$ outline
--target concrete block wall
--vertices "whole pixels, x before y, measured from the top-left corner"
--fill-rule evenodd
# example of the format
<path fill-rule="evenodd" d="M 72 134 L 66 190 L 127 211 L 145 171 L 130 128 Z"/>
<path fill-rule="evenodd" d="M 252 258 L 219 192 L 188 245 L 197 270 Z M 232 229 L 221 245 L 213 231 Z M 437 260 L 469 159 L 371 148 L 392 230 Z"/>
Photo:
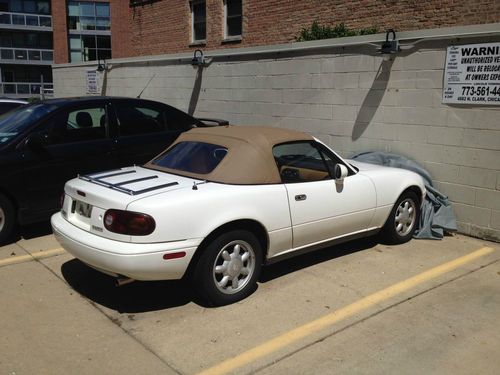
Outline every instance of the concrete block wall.
<path fill-rule="evenodd" d="M 107 75 L 106 94 L 136 97 L 153 75 L 154 77 L 142 96 L 165 102 L 201 117 L 224 118 L 235 124 L 260 124 L 297 129 L 313 134 L 347 157 L 362 151 L 378 150 L 396 153 L 414 159 L 430 172 L 438 189 L 450 197 L 458 222 L 460 232 L 473 236 L 500 241 L 500 106 L 464 106 L 442 105 L 441 100 L 446 49 L 451 42 L 446 41 L 421 43 L 386 62 L 370 46 L 335 49 L 323 54 L 256 57 L 237 61 L 216 61 L 201 70 L 188 64 L 171 65 L 152 62 L 138 66 L 113 66 L 112 60 Z M 57 96 L 85 95 L 84 67 L 54 66 L 54 83 Z M 494 37 L 463 41 L 463 44 L 498 41 Z"/>

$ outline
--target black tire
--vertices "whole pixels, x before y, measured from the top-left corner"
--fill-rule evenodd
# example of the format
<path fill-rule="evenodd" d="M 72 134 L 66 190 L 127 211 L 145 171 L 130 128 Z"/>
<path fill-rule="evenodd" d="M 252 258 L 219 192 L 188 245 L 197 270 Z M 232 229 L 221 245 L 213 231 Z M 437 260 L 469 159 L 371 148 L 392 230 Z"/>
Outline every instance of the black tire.
<path fill-rule="evenodd" d="M 382 233 L 382 239 L 391 244 L 401 244 L 407 242 L 412 238 L 418 224 L 420 216 L 420 200 L 416 193 L 412 191 L 405 191 L 397 200 L 384 226 Z"/>
<path fill-rule="evenodd" d="M 11 201 L 7 197 L 0 193 L 0 245 L 5 243 L 9 239 L 13 232 L 16 226 L 16 222 L 15 209 Z"/>
<path fill-rule="evenodd" d="M 202 252 L 194 269 L 192 277 L 193 286 L 201 297 L 211 305 L 218 306 L 230 304 L 246 298 L 255 290 L 262 264 L 262 252 L 261 245 L 253 233 L 243 230 L 234 230 L 218 236 L 204 248 L 199 250 Z"/>

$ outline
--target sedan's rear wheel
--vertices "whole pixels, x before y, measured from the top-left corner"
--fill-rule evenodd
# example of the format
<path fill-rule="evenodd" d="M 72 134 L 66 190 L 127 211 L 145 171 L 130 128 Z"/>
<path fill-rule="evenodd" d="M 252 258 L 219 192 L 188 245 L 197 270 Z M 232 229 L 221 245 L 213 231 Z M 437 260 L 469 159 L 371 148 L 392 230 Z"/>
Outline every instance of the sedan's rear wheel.
<path fill-rule="evenodd" d="M 10 200 L 6 197 L 0 193 L 0 244 L 3 244 L 11 235 L 15 227 L 15 211 L 13 206 Z"/>
<path fill-rule="evenodd" d="M 250 231 L 236 230 L 221 235 L 216 238 L 204 249 L 200 249 L 202 253 L 196 266 L 193 279 L 195 287 L 203 298 L 213 305 L 223 305 L 233 303 L 246 297 L 254 291 L 262 263 L 262 253 L 260 243 Z"/>
<path fill-rule="evenodd" d="M 388 219 L 385 225 L 383 233 L 385 237 L 385 239 L 392 243 L 400 244 L 409 241 L 412 237 L 416 229 L 420 214 L 420 209 L 418 196 L 413 191 L 405 191 L 399 198 L 394 206 Z"/>

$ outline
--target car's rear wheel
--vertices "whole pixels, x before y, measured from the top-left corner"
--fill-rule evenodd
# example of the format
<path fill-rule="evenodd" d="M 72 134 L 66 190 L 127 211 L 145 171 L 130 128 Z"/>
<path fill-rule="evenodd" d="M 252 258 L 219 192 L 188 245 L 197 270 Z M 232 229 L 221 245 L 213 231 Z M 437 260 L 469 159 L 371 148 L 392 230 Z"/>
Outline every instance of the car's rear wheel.
<path fill-rule="evenodd" d="M 6 242 L 12 234 L 14 230 L 16 222 L 15 221 L 15 211 L 14 207 L 11 202 L 7 197 L 0 193 L 0 245 Z"/>
<path fill-rule="evenodd" d="M 412 238 L 417 226 L 420 215 L 420 202 L 418 196 L 412 191 L 405 191 L 398 199 L 392 210 L 383 230 L 384 239 L 391 243 L 398 244 L 404 243 L 408 241 Z"/>
<path fill-rule="evenodd" d="M 234 230 L 217 237 L 203 249 L 193 274 L 194 286 L 202 298 L 213 305 L 224 305 L 236 302 L 250 295 L 254 290 L 259 276 L 262 263 L 262 252 L 260 243 L 252 233 L 244 230 Z"/>

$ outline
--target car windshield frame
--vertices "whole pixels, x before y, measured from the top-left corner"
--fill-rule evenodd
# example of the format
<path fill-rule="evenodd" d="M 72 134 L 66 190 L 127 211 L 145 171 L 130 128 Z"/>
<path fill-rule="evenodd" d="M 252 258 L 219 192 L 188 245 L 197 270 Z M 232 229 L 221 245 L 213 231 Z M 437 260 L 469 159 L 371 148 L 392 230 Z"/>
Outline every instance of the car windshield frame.
<path fill-rule="evenodd" d="M 0 116 L 0 147 L 5 146 L 22 134 L 34 124 L 47 115 L 55 111 L 59 106 L 43 103 L 36 103 L 29 105 L 19 107 Z"/>

